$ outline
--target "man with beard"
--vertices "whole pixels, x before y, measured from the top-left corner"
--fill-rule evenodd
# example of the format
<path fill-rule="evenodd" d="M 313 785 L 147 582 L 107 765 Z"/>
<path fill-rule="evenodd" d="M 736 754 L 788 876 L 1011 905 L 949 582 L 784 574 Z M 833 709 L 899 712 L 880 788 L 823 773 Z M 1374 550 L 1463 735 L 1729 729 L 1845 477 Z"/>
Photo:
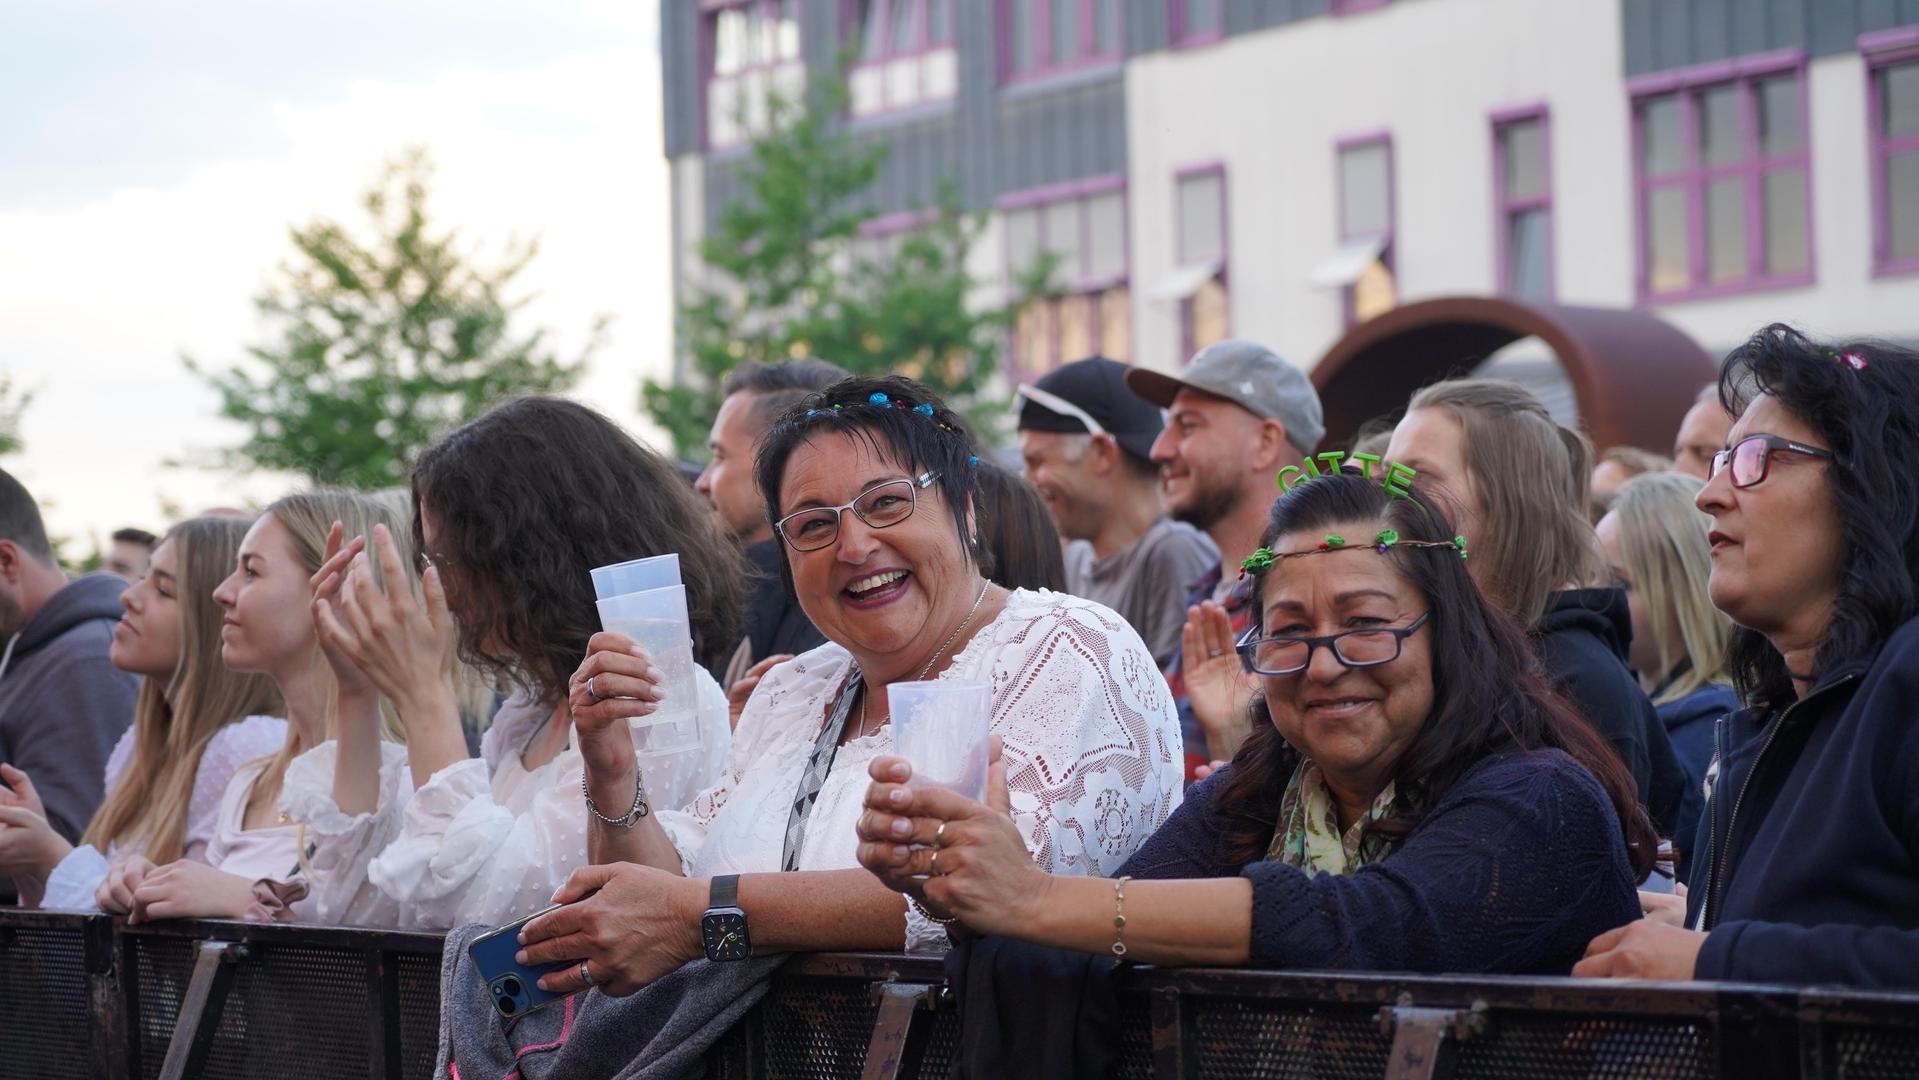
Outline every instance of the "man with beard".
<path fill-rule="evenodd" d="M 1238 566 L 1256 547 L 1278 489 L 1275 478 L 1281 469 L 1312 455 L 1324 433 L 1323 409 L 1316 391 L 1304 373 L 1260 344 L 1228 339 L 1201 350 L 1177 378 L 1138 368 L 1128 371 L 1125 384 L 1146 401 L 1169 410 L 1167 426 L 1151 448 L 1151 458 L 1159 464 L 1166 509 L 1174 519 L 1192 524 L 1213 539 L 1221 563 L 1191 586 L 1186 639 L 1211 641 L 1207 656 L 1190 658 L 1194 666 L 1214 660 L 1213 669 L 1240 678 L 1230 643 L 1251 624 L 1254 613 Z M 1244 708 L 1194 711 L 1186 686 L 1188 660 L 1182 647 L 1167 673 L 1181 716 L 1188 773 L 1214 759 L 1229 758 L 1248 732 Z M 1231 695 L 1234 701 L 1250 700 L 1251 683 L 1243 694 Z"/>
<path fill-rule="evenodd" d="M 695 482 L 695 489 L 712 503 L 724 529 L 741 548 L 757 577 L 745 608 L 745 637 L 722 669 L 711 672 L 729 694 L 735 717 L 760 676 L 776 663 L 824 643 L 824 639 L 781 583 L 780 554 L 754 473 L 757 445 L 781 414 L 811 394 L 847 377 L 845 370 L 823 360 L 809 358 L 772 364 L 748 362 L 729 373 L 722 385 L 723 399 L 708 440 L 711 461 Z"/>
<path fill-rule="evenodd" d="M 0 788 L 0 805 L 16 806 L 36 792 L 50 825 L 68 840 L 76 843 L 102 799 L 105 768 L 110 751 L 131 723 L 138 683 L 136 677 L 113 667 L 108 658 L 127 581 L 109 573 L 90 574 L 70 581 L 55 560 L 36 501 L 12 475 L 0 470 L 0 634 L 7 638 L 0 654 L 0 762 L 31 775 L 33 784 Z M 11 903 L 11 884 L 1 890 Z"/>
<path fill-rule="evenodd" d="M 1167 583 L 1188 583 L 1217 565 L 1218 553 L 1210 539 L 1191 525 L 1169 519 L 1161 506 L 1158 466 L 1148 456 L 1165 423 L 1161 411 L 1125 388 L 1127 365 L 1102 356 L 1072 362 L 1017 390 L 1022 400 L 1017 425 L 1026 478 L 1043 498 L 1061 536 L 1070 542 L 1064 551 L 1067 591 L 1112 608 L 1135 628 L 1163 670 L 1177 652 L 1187 612 L 1183 591 L 1167 588 Z"/>

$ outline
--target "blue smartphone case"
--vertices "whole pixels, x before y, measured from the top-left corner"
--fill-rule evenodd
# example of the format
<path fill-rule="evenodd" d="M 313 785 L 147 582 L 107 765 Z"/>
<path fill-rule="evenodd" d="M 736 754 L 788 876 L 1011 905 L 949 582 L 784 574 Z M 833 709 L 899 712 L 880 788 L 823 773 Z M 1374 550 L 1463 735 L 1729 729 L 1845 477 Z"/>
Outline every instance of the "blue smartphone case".
<path fill-rule="evenodd" d="M 519 949 L 518 935 L 526 923 L 557 908 L 553 906 L 477 937 L 469 944 L 468 951 L 477 975 L 488 990 L 496 1009 L 505 1020 L 513 1020 L 570 996 L 543 990 L 536 983 L 545 974 L 565 970 L 575 965 L 558 963 L 534 967 L 518 964 L 514 958 Z"/>

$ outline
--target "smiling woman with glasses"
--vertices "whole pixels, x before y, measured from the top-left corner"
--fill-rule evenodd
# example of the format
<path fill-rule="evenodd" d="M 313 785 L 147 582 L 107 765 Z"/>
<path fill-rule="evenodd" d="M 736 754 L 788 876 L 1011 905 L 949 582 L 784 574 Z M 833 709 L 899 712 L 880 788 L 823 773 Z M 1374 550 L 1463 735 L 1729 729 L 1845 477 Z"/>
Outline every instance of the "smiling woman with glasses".
<path fill-rule="evenodd" d="M 941 949 L 950 915 L 905 897 L 859 868 L 856 830 L 871 761 L 893 751 L 891 684 L 927 680 L 984 685 L 1013 800 L 1009 820 L 1027 862 L 1059 874 L 1113 874 L 1180 802 L 1180 734 L 1168 690 L 1140 637 L 1114 612 L 1088 601 L 1044 590 L 1006 589 L 989 580 L 982 540 L 981 462 L 962 421 L 925 388 L 907 379 L 843 380 L 785 413 L 760 444 L 756 476 L 781 545 L 782 578 L 828 643 L 771 668 L 741 712 L 725 776 L 681 811 L 664 808 L 634 824 L 625 865 L 595 869 L 560 893 L 567 906 L 526 928 L 528 963 L 586 958 L 594 983 L 613 993 L 629 993 L 698 956 L 729 963 L 759 952 L 835 949 Z M 591 677 L 615 693 L 638 664 L 611 635 L 601 635 L 575 682 Z M 542 981 L 550 989 L 578 990 L 580 973 L 571 969 Z M 574 712 L 588 718 L 628 703 L 579 700 Z M 616 934 L 586 934 L 595 925 L 622 927 Z"/>
<path fill-rule="evenodd" d="M 861 829 L 863 863 L 894 887 L 920 893 L 983 934 L 1155 963 L 1433 972 L 1566 973 L 1595 929 L 1611 929 L 1641 915 L 1633 884 L 1651 863 L 1657 842 L 1624 767 L 1599 736 L 1542 683 L 1523 632 L 1479 592 L 1466 570 L 1467 547 L 1437 507 L 1387 493 L 1377 481 L 1348 473 L 1298 484 L 1276 502 L 1261 547 L 1245 566 L 1254 579 L 1256 621 L 1238 651 L 1261 681 L 1256 730 L 1231 762 L 1189 791 L 1185 803 L 1112 880 L 1048 880 L 1024 858 L 1019 835 L 995 809 L 931 787 L 903 785 L 911 771 L 896 757 L 875 761 Z M 989 786 L 989 803 L 1004 807 L 1005 794 Z"/>

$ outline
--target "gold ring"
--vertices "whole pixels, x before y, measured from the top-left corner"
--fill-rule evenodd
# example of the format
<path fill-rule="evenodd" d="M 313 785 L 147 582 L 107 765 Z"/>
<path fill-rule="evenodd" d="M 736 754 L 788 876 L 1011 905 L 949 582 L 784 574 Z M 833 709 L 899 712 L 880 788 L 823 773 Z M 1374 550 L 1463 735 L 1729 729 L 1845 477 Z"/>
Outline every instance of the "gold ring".
<path fill-rule="evenodd" d="M 932 849 L 932 854 L 929 869 L 929 876 L 941 876 L 937 868 L 937 860 L 940 850 L 937 846 Z"/>
<path fill-rule="evenodd" d="M 943 835 L 948 823 L 942 820 L 936 831 L 932 846 L 937 849 L 943 845 Z"/>

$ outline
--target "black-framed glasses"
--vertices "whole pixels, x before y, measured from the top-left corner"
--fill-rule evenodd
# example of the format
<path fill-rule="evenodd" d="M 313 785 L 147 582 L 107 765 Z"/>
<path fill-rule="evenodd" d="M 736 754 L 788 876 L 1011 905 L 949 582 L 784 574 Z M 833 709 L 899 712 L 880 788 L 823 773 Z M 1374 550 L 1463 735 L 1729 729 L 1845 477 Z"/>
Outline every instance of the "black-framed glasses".
<path fill-rule="evenodd" d="M 1791 453 L 1829 460 L 1834 456 L 1831 451 L 1806 445 L 1773 434 L 1754 434 L 1746 437 L 1732 447 L 1718 452 L 1712 457 L 1709 478 L 1715 478 L 1730 466 L 1732 487 L 1748 488 L 1765 480 L 1769 472 L 1769 465 L 1773 455 L 1780 452 Z"/>
<path fill-rule="evenodd" d="M 1297 674 L 1310 666 L 1313 652 L 1320 647 L 1329 647 L 1338 661 L 1347 668 L 1364 668 L 1390 663 L 1400 656 L 1403 642 L 1428 622 L 1431 612 L 1427 611 L 1405 627 L 1364 628 L 1325 636 L 1277 636 L 1253 639 L 1251 629 L 1235 646 L 1247 670 L 1258 674 L 1276 676 Z"/>
<path fill-rule="evenodd" d="M 868 526 L 877 530 L 894 526 L 910 517 L 916 509 L 917 492 L 928 487 L 938 479 L 938 473 L 927 472 L 914 479 L 900 479 L 878 483 L 862 492 L 850 502 L 836 506 L 806 508 L 784 517 L 775 524 L 775 529 L 793 550 L 805 552 L 828 547 L 837 542 L 842 512 L 849 510 Z"/>

